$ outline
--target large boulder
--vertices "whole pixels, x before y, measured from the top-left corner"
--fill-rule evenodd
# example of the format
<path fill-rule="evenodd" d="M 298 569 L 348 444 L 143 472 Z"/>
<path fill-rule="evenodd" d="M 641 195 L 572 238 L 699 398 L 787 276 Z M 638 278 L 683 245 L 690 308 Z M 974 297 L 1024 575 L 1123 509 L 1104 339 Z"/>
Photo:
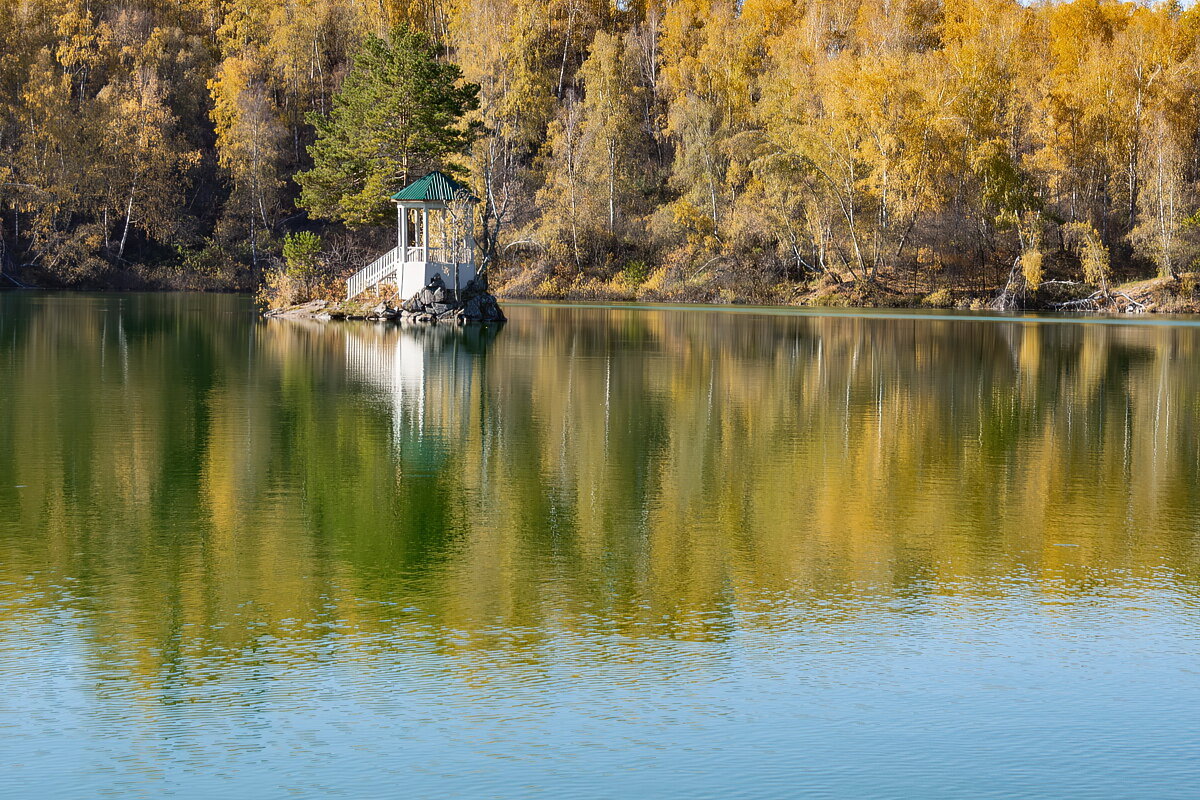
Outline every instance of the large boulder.
<path fill-rule="evenodd" d="M 482 297 L 480 305 L 482 318 L 485 321 L 496 321 L 501 322 L 507 320 L 494 296 L 487 294 Z"/>
<path fill-rule="evenodd" d="M 391 307 L 388 303 L 383 302 L 371 309 L 368 317 L 374 319 L 392 319 L 396 318 L 397 314 L 396 310 Z"/>

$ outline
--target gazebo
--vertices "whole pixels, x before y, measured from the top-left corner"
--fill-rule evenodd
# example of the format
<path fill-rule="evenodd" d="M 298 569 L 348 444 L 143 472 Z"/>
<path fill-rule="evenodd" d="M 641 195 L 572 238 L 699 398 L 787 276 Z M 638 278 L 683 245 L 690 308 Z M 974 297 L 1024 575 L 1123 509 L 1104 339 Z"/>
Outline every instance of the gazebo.
<path fill-rule="evenodd" d="M 421 290 L 439 273 L 446 288 L 460 290 L 476 275 L 473 232 L 474 205 L 479 201 L 465 186 L 444 173 L 435 170 L 405 187 L 390 198 L 397 206 L 398 246 L 347 280 L 348 300 L 381 283 L 396 283 L 402 297 L 407 298 Z"/>

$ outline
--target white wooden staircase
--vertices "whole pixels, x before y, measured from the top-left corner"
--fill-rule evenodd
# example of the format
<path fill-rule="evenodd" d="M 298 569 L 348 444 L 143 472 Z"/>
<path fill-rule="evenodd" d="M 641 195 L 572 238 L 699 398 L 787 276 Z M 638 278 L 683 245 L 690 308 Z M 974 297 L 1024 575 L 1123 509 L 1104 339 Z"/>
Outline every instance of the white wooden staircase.
<path fill-rule="evenodd" d="M 405 260 L 401 256 L 401 247 L 396 247 L 381 256 L 373 262 L 347 279 L 347 299 L 349 300 L 385 281 L 398 282 L 399 272 Z"/>

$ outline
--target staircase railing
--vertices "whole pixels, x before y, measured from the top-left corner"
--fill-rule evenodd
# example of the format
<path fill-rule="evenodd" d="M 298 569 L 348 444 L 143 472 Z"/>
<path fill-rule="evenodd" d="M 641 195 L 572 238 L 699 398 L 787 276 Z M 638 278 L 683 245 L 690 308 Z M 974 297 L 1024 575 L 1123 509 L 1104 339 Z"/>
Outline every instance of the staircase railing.
<path fill-rule="evenodd" d="M 347 299 L 349 300 L 381 282 L 391 274 L 396 273 L 400 264 L 400 248 L 396 247 L 384 254 L 370 264 L 347 279 Z"/>

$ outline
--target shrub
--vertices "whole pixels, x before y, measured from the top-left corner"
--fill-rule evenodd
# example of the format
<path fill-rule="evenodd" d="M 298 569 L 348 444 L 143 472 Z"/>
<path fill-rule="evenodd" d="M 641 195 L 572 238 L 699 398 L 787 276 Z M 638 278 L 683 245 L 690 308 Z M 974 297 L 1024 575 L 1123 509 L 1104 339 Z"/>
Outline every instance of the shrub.
<path fill-rule="evenodd" d="M 241 265 L 246 254 L 239 252 L 234 248 L 210 239 L 204 241 L 201 247 L 194 249 L 177 248 L 177 267 L 181 279 L 189 282 L 184 286 L 222 289 L 245 288 L 247 283 L 245 272 Z"/>
<path fill-rule="evenodd" d="M 1196 294 L 1197 286 L 1197 274 L 1193 272 L 1184 273 L 1179 277 L 1180 293 L 1186 297 L 1191 297 Z"/>
<path fill-rule="evenodd" d="M 637 287 L 646 281 L 650 274 L 650 269 L 646 261 L 642 260 L 633 260 L 626 263 L 620 274 L 620 280 L 629 287 Z"/>
<path fill-rule="evenodd" d="M 923 300 L 923 305 L 934 308 L 947 308 L 952 306 L 952 299 L 950 291 L 946 288 L 941 288 L 926 296 Z"/>
<path fill-rule="evenodd" d="M 320 281 L 302 281 L 290 276 L 285 268 L 268 269 L 264 274 L 262 284 L 257 294 L 259 304 L 272 309 L 284 308 L 316 300 L 323 299 L 329 302 L 338 302 L 344 298 L 344 285 L 339 281 L 330 280 Z"/>
<path fill-rule="evenodd" d="M 320 276 L 320 254 L 322 247 L 321 237 L 311 232 L 303 231 L 285 236 L 283 244 L 283 255 L 285 262 L 287 276 L 307 286 L 316 281 Z"/>
<path fill-rule="evenodd" d="M 1030 291 L 1037 291 L 1041 284 L 1044 276 L 1044 257 L 1040 251 L 1031 249 L 1023 253 L 1020 258 L 1020 263 L 1022 274 Z"/>

